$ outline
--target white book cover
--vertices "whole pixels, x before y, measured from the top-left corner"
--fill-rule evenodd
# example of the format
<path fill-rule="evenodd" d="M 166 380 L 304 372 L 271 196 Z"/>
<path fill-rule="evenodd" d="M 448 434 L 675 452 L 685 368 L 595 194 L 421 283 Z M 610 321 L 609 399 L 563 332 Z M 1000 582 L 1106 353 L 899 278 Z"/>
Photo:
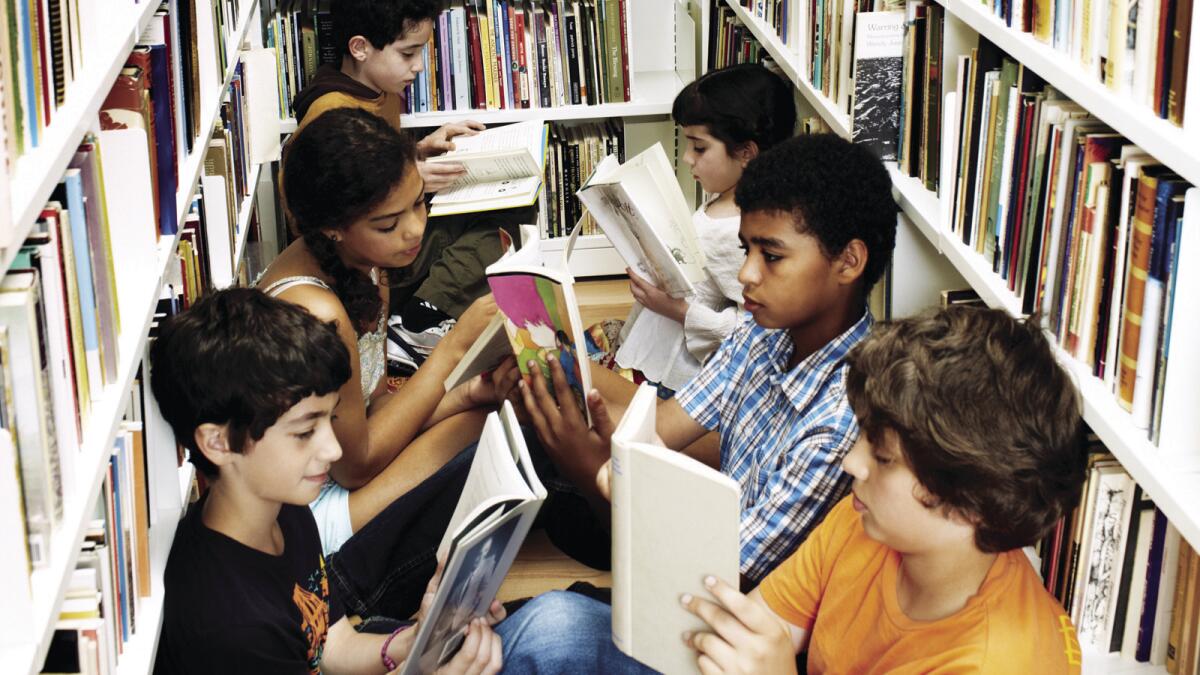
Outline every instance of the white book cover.
<path fill-rule="evenodd" d="M 652 386 L 641 385 L 612 436 L 611 492 L 613 542 L 612 641 L 622 652 L 664 673 L 699 673 L 695 652 L 680 639 L 684 631 L 708 630 L 704 622 L 682 607 L 678 599 L 683 592 L 711 599 L 702 579 L 711 574 L 734 586 L 738 585 L 739 561 L 740 492 L 735 480 L 681 453 L 662 447 L 655 433 L 655 413 L 658 399 Z"/>
<path fill-rule="evenodd" d="M 149 160 L 150 152 L 145 129 L 127 128 L 100 131 L 99 140 L 103 151 L 99 153 L 104 179 L 103 183 L 105 203 L 119 207 L 120 221 L 110 228 L 111 250 L 118 297 L 124 301 L 120 303 L 122 325 L 131 326 L 139 325 L 142 316 L 134 316 L 144 311 L 144 304 L 132 299 L 147 295 L 147 286 L 155 281 L 151 276 L 157 276 L 151 261 L 156 261 L 158 232 L 152 195 L 152 180 Z"/>
<path fill-rule="evenodd" d="M 221 93 L 218 91 L 224 79 L 224 73 L 218 71 L 217 40 L 221 39 L 214 24 L 213 7 L 208 0 L 179 0 L 193 2 L 192 11 L 192 18 L 195 23 L 196 39 L 195 49 L 199 68 L 200 109 L 206 111 L 216 108 L 216 102 Z"/>
<path fill-rule="evenodd" d="M 0 428 L 0 548 L 7 553 L 0 557 L 0 575 L 7 580 L 5 594 L 4 611 L 0 612 L 0 647 L 10 647 L 33 643 L 33 614 L 29 567 L 30 562 L 27 554 L 25 522 L 22 516 L 24 510 L 21 500 L 21 487 L 16 450 L 11 432 Z"/>
<path fill-rule="evenodd" d="M 658 143 L 621 165 L 613 154 L 605 158 L 576 194 L 629 267 L 674 297 L 686 297 L 705 276 L 705 259 L 695 234 L 691 214 L 662 146 Z"/>
<path fill-rule="evenodd" d="M 281 159 L 281 125 L 278 111 L 280 106 L 276 72 L 276 56 L 274 48 L 259 48 L 243 51 L 241 55 L 244 71 L 243 81 L 245 105 L 243 112 L 246 123 L 246 141 L 249 145 L 248 160 L 250 164 L 264 164 Z"/>
<path fill-rule="evenodd" d="M 1135 35 L 1134 61 L 1132 79 L 1133 84 L 1132 95 L 1135 102 L 1149 105 L 1154 91 L 1154 76 L 1157 54 L 1159 13 L 1160 3 L 1148 1 L 1144 3 L 1138 2 L 1138 11 Z"/>
<path fill-rule="evenodd" d="M 225 179 L 217 175 L 204 175 L 200 177 L 204 200 L 204 224 L 209 250 L 209 261 L 212 284 L 216 288 L 224 288 L 232 283 L 234 276 L 232 257 L 233 243 L 229 232 L 228 215 L 229 206 L 227 196 Z"/>
<path fill-rule="evenodd" d="M 1083 582 L 1083 596 L 1077 628 L 1080 644 L 1088 644 L 1107 650 L 1112 626 L 1111 600 L 1117 591 L 1116 586 L 1120 578 L 1127 524 L 1132 509 L 1135 485 L 1131 477 L 1120 466 L 1100 471 L 1099 475 L 1095 509 L 1088 539 L 1083 544 L 1090 546 L 1086 566 L 1080 569 Z"/>
<path fill-rule="evenodd" d="M 852 139 L 857 144 L 864 144 L 883 161 L 894 161 L 897 153 L 902 85 L 904 32 L 905 15 L 903 11 L 888 12 L 861 12 L 856 15 L 854 67 L 854 88 L 851 119 Z"/>

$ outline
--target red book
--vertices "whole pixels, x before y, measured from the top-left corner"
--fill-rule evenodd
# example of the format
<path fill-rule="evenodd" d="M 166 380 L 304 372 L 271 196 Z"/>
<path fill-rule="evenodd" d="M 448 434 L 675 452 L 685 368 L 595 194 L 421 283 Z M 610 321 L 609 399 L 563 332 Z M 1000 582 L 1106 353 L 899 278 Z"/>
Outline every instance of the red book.
<path fill-rule="evenodd" d="M 530 101 L 528 75 L 528 67 L 525 40 L 525 22 L 524 9 L 519 12 L 515 13 L 512 25 L 514 26 L 513 35 L 514 53 L 517 57 L 514 63 L 517 67 L 514 71 L 514 77 L 520 79 L 514 81 L 514 85 L 519 81 L 520 87 L 521 108 L 530 108 Z M 509 10 L 510 14 L 514 11 L 510 3 Z"/>
<path fill-rule="evenodd" d="M 473 8 L 468 10 L 467 31 L 471 72 L 472 94 L 472 108 L 481 109 L 486 108 L 486 97 L 482 55 L 482 40 L 477 11 Z"/>

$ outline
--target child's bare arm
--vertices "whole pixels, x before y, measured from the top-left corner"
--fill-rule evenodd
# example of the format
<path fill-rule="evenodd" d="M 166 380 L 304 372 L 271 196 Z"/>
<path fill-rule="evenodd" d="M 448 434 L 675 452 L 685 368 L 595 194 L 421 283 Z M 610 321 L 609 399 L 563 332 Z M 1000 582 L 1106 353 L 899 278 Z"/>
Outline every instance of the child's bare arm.
<path fill-rule="evenodd" d="M 388 636 L 356 632 L 344 616 L 329 629 L 321 663 L 322 672 L 331 675 L 357 675 L 386 673 L 380 652 Z M 502 664 L 502 646 L 499 636 L 494 633 L 485 619 L 477 619 L 470 624 L 461 649 L 438 673 L 445 675 L 492 675 L 500 671 Z M 410 655 L 416 632 L 415 626 L 395 636 L 387 646 L 388 655 L 399 665 Z"/>

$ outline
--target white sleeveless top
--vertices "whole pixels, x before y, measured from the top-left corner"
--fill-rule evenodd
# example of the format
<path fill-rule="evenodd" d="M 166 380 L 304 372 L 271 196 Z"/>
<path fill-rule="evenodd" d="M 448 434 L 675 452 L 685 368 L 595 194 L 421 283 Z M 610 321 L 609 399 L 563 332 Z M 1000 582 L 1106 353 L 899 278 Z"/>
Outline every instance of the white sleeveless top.
<path fill-rule="evenodd" d="M 380 315 L 378 319 L 377 328 L 358 337 L 357 346 L 360 365 L 360 381 L 364 402 L 368 401 L 386 371 L 386 352 L 387 306 L 381 306 Z M 261 290 L 274 298 L 289 288 L 301 285 L 310 285 L 333 291 L 326 283 L 317 277 L 301 275 L 281 278 Z M 378 284 L 378 273 L 374 272 L 371 277 L 374 282 Z"/>

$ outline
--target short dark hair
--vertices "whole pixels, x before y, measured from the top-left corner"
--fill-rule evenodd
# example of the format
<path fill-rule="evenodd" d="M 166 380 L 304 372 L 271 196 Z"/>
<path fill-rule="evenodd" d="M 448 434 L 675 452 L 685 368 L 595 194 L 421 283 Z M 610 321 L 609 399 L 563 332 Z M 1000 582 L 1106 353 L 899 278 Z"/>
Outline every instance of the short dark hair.
<path fill-rule="evenodd" d="M 257 289 L 233 288 L 207 294 L 185 311 L 165 321 L 151 349 L 151 387 L 163 416 L 172 428 L 177 442 L 189 449 L 190 459 L 200 472 L 210 478 L 218 477 L 218 470 L 196 447 L 195 430 L 204 423 L 228 424 L 230 448 L 242 453 L 247 439 L 257 441 L 289 408 L 310 395 L 322 396 L 338 390 L 351 376 L 350 356 L 333 322 L 323 323 L 300 306 L 270 297 Z"/>
<path fill-rule="evenodd" d="M 817 239 L 825 256 L 831 258 L 841 253 L 850 241 L 860 239 L 868 249 L 868 260 L 862 276 L 864 296 L 881 277 L 891 257 L 895 245 L 897 205 L 891 195 L 892 182 L 882 162 L 866 149 L 832 134 L 810 134 L 791 138 L 761 154 L 748 164 L 735 190 L 735 202 L 743 214 L 754 212 L 789 213 L 799 231 Z"/>
<path fill-rule="evenodd" d="M 748 63 L 711 71 L 685 86 L 675 98 L 672 107 L 672 119 L 680 126 L 704 125 L 710 134 L 725 145 L 728 154 L 749 142 L 754 141 L 761 152 L 791 137 L 794 133 L 796 113 L 792 87 L 780 77 L 761 65 Z"/>
<path fill-rule="evenodd" d="M 376 49 L 382 49 L 417 28 L 422 21 L 435 20 L 442 8 L 440 0 L 332 0 L 333 36 L 342 56 L 349 55 L 349 39 L 360 34 Z"/>
<path fill-rule="evenodd" d="M 328 229 L 345 229 L 380 205 L 402 182 L 408 172 L 418 170 L 416 145 L 409 136 L 396 130 L 380 117 L 359 108 L 335 108 L 320 115 L 290 139 L 283 156 L 284 194 L 292 224 L 322 268 L 334 280 L 333 289 L 359 334 L 371 329 L 378 318 L 382 301 L 375 283 L 364 272 L 343 264 L 332 242 L 323 232 Z"/>
<path fill-rule="evenodd" d="M 945 507 L 974 521 L 976 546 L 983 552 L 999 552 L 1023 547 L 1036 541 L 1077 504 L 1086 469 L 1079 399 L 1069 374 L 1059 365 L 1036 320 L 1016 320 L 1000 310 L 961 306 L 953 306 L 878 325 L 848 355 L 847 395 L 862 430 L 873 443 L 882 441 L 889 430 L 897 435 L 902 454 L 931 501 L 926 505 Z"/>

